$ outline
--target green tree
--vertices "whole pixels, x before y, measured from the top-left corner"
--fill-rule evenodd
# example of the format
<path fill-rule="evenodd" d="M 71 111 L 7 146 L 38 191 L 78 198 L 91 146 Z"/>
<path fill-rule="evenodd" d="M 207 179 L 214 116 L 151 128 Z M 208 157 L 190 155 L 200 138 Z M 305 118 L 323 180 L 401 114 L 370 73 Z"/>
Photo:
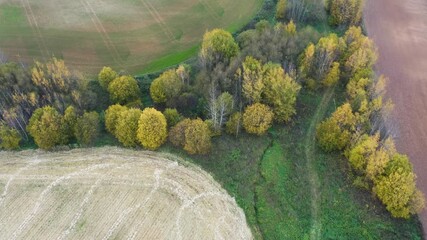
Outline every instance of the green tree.
<path fill-rule="evenodd" d="M 0 123 L 0 149 L 13 150 L 15 150 L 19 148 L 19 144 L 22 139 L 22 138 L 18 131 L 15 129 L 9 127 L 5 124 L 1 122 Z"/>
<path fill-rule="evenodd" d="M 119 141 L 120 142 L 126 147 L 133 147 L 137 146 L 138 140 L 137 136 L 138 126 L 138 122 L 142 113 L 143 112 L 139 109 L 127 109 L 129 110 L 122 111 L 117 121 L 115 135 Z"/>
<path fill-rule="evenodd" d="M 210 151 L 212 146 L 211 141 L 211 134 L 208 126 L 205 122 L 200 119 L 190 120 L 185 130 L 185 140 L 184 149 L 190 154 L 206 154 Z"/>
<path fill-rule="evenodd" d="M 173 127 L 183 119 L 182 115 L 180 114 L 179 113 L 176 109 L 166 108 L 163 113 L 167 121 L 167 124 L 169 128 Z"/>
<path fill-rule="evenodd" d="M 267 130 L 271 127 L 273 120 L 274 114 L 268 106 L 258 103 L 248 106 L 245 110 L 243 117 L 243 125 L 245 129 L 248 133 L 259 135 L 265 134 Z"/>
<path fill-rule="evenodd" d="M 263 92 L 264 98 L 266 103 L 272 106 L 276 122 L 288 122 L 291 118 L 296 112 L 295 108 L 297 96 L 301 87 L 296 81 L 287 74 L 286 74 L 281 66 L 277 64 L 272 64 L 270 63 L 265 65 L 264 75 L 264 79 L 265 87 Z"/>
<path fill-rule="evenodd" d="M 276 11 L 276 18 L 279 19 L 284 19 L 286 15 L 287 0 L 280 0 L 277 2 Z"/>
<path fill-rule="evenodd" d="M 171 69 L 166 71 L 153 81 L 150 87 L 150 93 L 151 97 L 155 103 L 164 103 L 177 97 L 181 94 L 184 85 L 182 80 L 177 73 L 176 69 Z"/>
<path fill-rule="evenodd" d="M 346 146 L 347 146 L 350 141 L 351 133 L 347 130 L 342 130 L 337 122 L 331 118 L 330 118 L 318 124 L 316 131 L 316 138 L 320 146 L 324 151 L 329 152 L 337 150 L 342 150 Z"/>
<path fill-rule="evenodd" d="M 85 112 L 82 116 L 78 117 L 75 126 L 74 131 L 77 142 L 81 145 L 86 146 L 90 146 L 94 144 L 97 137 L 98 137 L 99 133 L 100 123 L 99 114 L 96 112 Z"/>
<path fill-rule="evenodd" d="M 110 83 L 114 80 L 120 76 L 112 69 L 112 68 L 104 66 L 98 75 L 98 80 L 100 84 L 100 85 L 103 89 L 107 90 Z"/>
<path fill-rule="evenodd" d="M 65 144 L 66 143 L 70 141 L 74 136 L 74 130 L 77 120 L 77 114 L 75 108 L 72 106 L 70 106 L 66 108 L 63 118 L 64 136 L 63 135 Z"/>
<path fill-rule="evenodd" d="M 160 112 L 153 108 L 147 108 L 143 110 L 138 123 L 138 128 L 137 135 L 138 139 L 142 145 L 144 147 L 151 150 L 154 150 L 161 146 L 167 139 L 167 122 L 165 116 Z"/>
<path fill-rule="evenodd" d="M 229 60 L 237 55 L 239 51 L 239 48 L 232 35 L 228 32 L 224 30 L 220 29 L 215 29 L 205 33 L 203 39 L 201 50 L 199 55 L 202 63 L 205 67 L 211 68 L 220 62 L 229 62 Z"/>
<path fill-rule="evenodd" d="M 115 135 L 117 123 L 121 113 L 127 110 L 127 107 L 117 104 L 115 105 L 111 105 L 105 112 L 105 126 L 107 130 L 108 131 L 112 134 Z"/>
<path fill-rule="evenodd" d="M 122 105 L 134 102 L 139 100 L 139 92 L 140 92 L 137 81 L 132 77 L 130 76 L 122 76 L 117 78 L 110 83 L 108 87 L 108 93 L 109 91 L 111 101 L 114 103 L 122 104 Z"/>
<path fill-rule="evenodd" d="M 30 119 L 29 123 L 27 126 L 27 130 L 34 139 L 35 143 L 41 148 L 47 150 L 51 149 L 55 146 L 63 143 L 64 129 L 62 126 L 62 116 L 53 108 L 49 106 L 45 106 L 47 107 L 40 108 L 35 111 Z"/>
<path fill-rule="evenodd" d="M 352 167 L 357 170 L 363 173 L 365 173 L 368 162 L 368 161 L 376 151 L 379 145 L 379 134 L 371 136 L 367 135 L 363 135 L 357 142 L 357 143 L 346 152 L 346 156 L 348 159 Z"/>

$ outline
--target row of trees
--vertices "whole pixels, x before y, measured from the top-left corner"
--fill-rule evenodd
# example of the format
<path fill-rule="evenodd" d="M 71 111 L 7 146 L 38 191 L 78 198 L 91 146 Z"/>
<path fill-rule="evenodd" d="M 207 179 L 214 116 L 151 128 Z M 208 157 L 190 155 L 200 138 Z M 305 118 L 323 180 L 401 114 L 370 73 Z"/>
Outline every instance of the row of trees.
<path fill-rule="evenodd" d="M 384 101 L 386 80 L 383 76 L 376 78 L 372 69 L 377 57 L 372 41 L 362 34 L 360 28 L 351 27 L 342 38 L 335 42 L 342 42 L 346 49 L 335 55 L 333 59 L 329 59 L 328 63 L 334 62 L 338 58 L 341 72 L 337 77 L 344 80 L 348 79 L 346 87 L 347 101 L 341 106 L 328 118 L 318 125 L 316 136 L 319 144 L 326 152 L 342 150 L 356 176 L 355 185 L 370 189 L 385 205 L 387 209 L 394 217 L 407 218 L 412 214 L 419 213 L 424 206 L 424 196 L 416 187 L 416 178 L 408 157 L 397 152 L 392 138 L 384 126 L 384 119 L 390 113 L 392 106 L 391 101 Z"/>
<path fill-rule="evenodd" d="M 29 121 L 27 128 L 28 132 L 33 138 L 38 147 L 47 150 L 51 149 L 56 146 L 69 144 L 75 140 L 78 143 L 84 146 L 92 145 L 98 136 L 100 128 L 100 123 L 99 114 L 96 112 L 85 112 L 81 115 L 78 115 L 74 107 L 71 106 L 67 107 L 64 114 L 59 113 L 56 109 L 50 106 L 46 106 L 35 110 Z"/>

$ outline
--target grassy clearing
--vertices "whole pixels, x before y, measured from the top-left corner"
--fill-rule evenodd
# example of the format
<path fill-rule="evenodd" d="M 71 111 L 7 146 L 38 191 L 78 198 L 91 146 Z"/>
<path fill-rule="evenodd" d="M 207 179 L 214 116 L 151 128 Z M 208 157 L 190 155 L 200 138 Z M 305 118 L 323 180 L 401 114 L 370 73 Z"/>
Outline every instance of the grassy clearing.
<path fill-rule="evenodd" d="M 34 59 L 43 60 L 53 55 L 64 58 L 68 65 L 84 72 L 93 74 L 98 72 L 100 68 L 107 65 L 119 70 L 124 70 L 134 74 L 154 72 L 183 61 L 195 55 L 198 46 L 205 31 L 217 27 L 236 31 L 244 26 L 261 8 L 262 0 L 235 1 L 231 0 L 203 0 L 199 1 L 187 0 L 168 1 L 146 0 L 129 0 L 123 1 L 105 0 L 101 3 L 94 1 L 73 1 L 59 0 L 23 1 L 13 0 L 0 2 L 0 45 L 11 60 L 27 62 L 31 64 Z"/>
<path fill-rule="evenodd" d="M 422 235 L 419 221 L 416 217 L 407 221 L 393 219 L 381 204 L 369 192 L 356 188 L 352 183 L 352 178 L 348 174 L 348 165 L 340 154 L 325 154 L 316 146 L 315 141 L 305 141 L 309 130 L 324 93 L 312 93 L 304 90 L 301 94 L 298 106 L 299 112 L 294 122 L 286 126 L 275 126 L 268 135 L 261 137 L 256 137 L 244 134 L 237 138 L 226 136 L 214 139 L 214 151 L 210 156 L 200 157 L 189 156 L 181 151 L 169 146 L 163 147 L 162 151 L 170 152 L 180 155 L 210 171 L 232 196 L 236 197 L 237 202 L 243 209 L 257 239 L 309 239 L 313 236 L 317 239 L 420 239 Z M 310 180 L 312 176 L 308 168 L 306 155 L 307 143 L 309 143 L 315 154 L 310 164 L 319 181 L 316 185 L 318 193 L 318 231 L 315 235 L 311 235 L 313 231 L 313 218 L 312 205 L 313 193 Z M 319 120 L 323 119 L 322 115 L 329 115 L 343 99 L 341 95 L 332 95 L 331 99 L 323 108 L 323 113 L 316 118 Z M 335 92 L 343 92 L 341 87 Z"/>

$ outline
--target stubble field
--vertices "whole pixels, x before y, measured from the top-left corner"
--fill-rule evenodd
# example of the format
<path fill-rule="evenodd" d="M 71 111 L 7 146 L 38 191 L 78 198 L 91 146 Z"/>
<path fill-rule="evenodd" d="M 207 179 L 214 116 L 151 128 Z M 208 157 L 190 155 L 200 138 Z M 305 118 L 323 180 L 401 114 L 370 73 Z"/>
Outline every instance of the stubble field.
<path fill-rule="evenodd" d="M 60 0 L 41 0 L 37 1 L 21 0 L 0 0 L 0 49 L 9 59 L 31 63 L 34 59 L 45 60 L 53 55 L 65 59 L 68 64 L 84 72 L 95 73 L 103 66 L 111 66 L 119 70 L 125 70 L 135 74 L 137 73 L 154 71 L 180 62 L 193 55 L 197 50 L 197 46 L 206 30 L 219 27 L 234 31 L 246 24 L 261 6 L 262 0 L 235 1 L 231 0 L 79 0 L 74 1 Z"/>
<path fill-rule="evenodd" d="M 244 213 L 235 202 L 210 175 L 195 166 L 189 165 L 171 156 L 155 153 L 127 150 L 110 147 L 93 149 L 82 149 L 66 152 L 46 153 L 32 150 L 16 153 L 0 152 L 0 227 L 0 239 L 253 239 L 246 222 Z"/>

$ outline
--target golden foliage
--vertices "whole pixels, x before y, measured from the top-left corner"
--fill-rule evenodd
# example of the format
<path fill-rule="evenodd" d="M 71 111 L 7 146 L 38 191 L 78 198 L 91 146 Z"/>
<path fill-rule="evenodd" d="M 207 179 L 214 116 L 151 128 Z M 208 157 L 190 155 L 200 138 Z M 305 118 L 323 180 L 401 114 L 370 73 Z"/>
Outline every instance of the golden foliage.
<path fill-rule="evenodd" d="M 40 108 L 35 111 L 30 119 L 29 123 L 27 126 L 27 130 L 34 139 L 35 143 L 41 148 L 47 150 L 51 149 L 55 146 L 63 142 L 63 137 L 62 116 L 53 108 L 49 106 L 45 106 L 47 107 Z"/>
<path fill-rule="evenodd" d="M 119 76 L 112 68 L 104 66 L 98 75 L 98 80 L 100 85 L 103 89 L 107 90 L 110 83 L 115 79 L 119 77 Z"/>
<path fill-rule="evenodd" d="M 116 125 L 115 135 L 119 141 L 120 142 L 126 147 L 133 147 L 137 146 L 138 140 L 137 138 L 138 122 L 142 113 L 143 112 L 139 109 L 130 109 L 122 111 L 121 111 L 119 116 L 117 120 L 117 127 Z"/>
<path fill-rule="evenodd" d="M 248 106 L 245 111 L 243 115 L 243 125 L 245 129 L 248 133 L 259 135 L 261 135 L 265 134 L 267 130 L 271 127 L 273 120 L 274 115 L 270 108 L 264 104 L 256 103 L 255 104 Z"/>
<path fill-rule="evenodd" d="M 110 83 L 108 87 L 108 91 L 110 95 L 110 98 L 113 103 L 124 104 L 130 103 L 135 101 L 139 99 L 140 90 L 139 89 L 137 81 L 132 77 L 130 76 L 122 76 L 117 78 Z"/>
<path fill-rule="evenodd" d="M 138 125 L 137 137 L 142 146 L 150 150 L 154 150 L 161 146 L 165 142 L 167 138 L 167 122 L 165 116 L 160 112 L 153 108 L 145 108 L 139 118 Z"/>
<path fill-rule="evenodd" d="M 108 108 L 105 112 L 105 124 L 107 131 L 108 131 L 112 134 L 115 135 L 116 126 L 121 113 L 122 112 L 127 110 L 127 107 L 117 104 L 116 105 L 112 105 L 108 107 Z"/>
<path fill-rule="evenodd" d="M 210 151 L 212 146 L 211 141 L 211 133 L 207 124 L 198 118 L 199 119 L 191 120 L 188 124 L 185 130 L 185 140 L 184 149 L 190 154 L 206 154 Z"/>

